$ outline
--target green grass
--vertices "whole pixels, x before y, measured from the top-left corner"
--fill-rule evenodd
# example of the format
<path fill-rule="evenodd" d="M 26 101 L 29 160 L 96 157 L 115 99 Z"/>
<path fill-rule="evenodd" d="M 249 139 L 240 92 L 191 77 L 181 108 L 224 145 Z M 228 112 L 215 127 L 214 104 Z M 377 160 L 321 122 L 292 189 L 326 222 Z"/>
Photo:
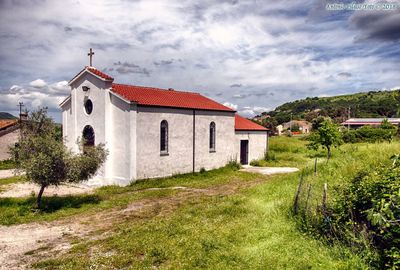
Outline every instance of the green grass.
<path fill-rule="evenodd" d="M 4 178 L 0 178 L 0 192 L 2 192 L 6 190 L 6 185 L 12 184 L 25 181 L 25 178 L 22 176 L 13 176 L 15 177 Z"/>
<path fill-rule="evenodd" d="M 336 269 L 361 269 L 363 265 L 361 259 L 339 246 L 329 247 L 300 233 L 287 215 L 287 203 L 280 198 L 288 192 L 277 184 L 284 179 L 280 177 L 274 181 L 273 188 L 267 184 L 260 188 L 254 188 L 236 196 L 204 198 L 187 204 L 172 215 L 142 220 L 132 219 L 119 226 L 113 235 L 104 239 L 78 244 L 69 253 L 58 258 L 39 262 L 35 266 L 39 268 L 58 269 L 87 269 L 91 268 L 114 269 L 150 269 L 155 266 L 164 269 Z M 290 181 L 284 181 L 284 184 L 293 185 Z"/>
<path fill-rule="evenodd" d="M 5 185 L 17 183 L 25 181 L 25 178 L 22 176 L 13 176 L 15 177 L 1 178 L 0 179 L 0 189 L 2 185 Z"/>
<path fill-rule="evenodd" d="M 123 223 L 118 225 L 112 235 L 100 240 L 78 242 L 69 252 L 56 258 L 44 260 L 35 264 L 35 268 L 52 269 L 190 269 L 365 269 L 369 267 L 358 254 L 352 253 L 350 249 L 337 244 L 329 245 L 299 230 L 295 219 L 291 217 L 291 208 L 300 173 L 269 177 L 222 170 L 208 172 L 210 177 L 203 174 L 179 176 L 162 180 L 160 186 L 181 186 L 204 187 L 229 182 L 233 176 L 237 182 L 260 178 L 266 179 L 264 183 L 228 196 L 200 197 L 184 204 L 174 212 L 165 214 L 153 213 L 151 209 L 140 218 L 136 216 L 129 218 Z M 272 138 L 271 147 L 279 157 L 274 164 L 303 167 L 312 164 L 315 153 L 305 149 L 303 141 L 292 138 Z M 126 188 L 135 190 L 150 187 L 154 182 L 148 180 Z M 125 194 L 125 188 L 115 188 L 113 192 Z M 334 157 L 340 159 L 343 152 L 335 150 Z"/>
<path fill-rule="evenodd" d="M 311 160 L 310 158 L 318 157 L 322 157 L 324 158 L 327 154 L 307 149 L 305 144 L 309 143 L 302 138 L 304 137 L 292 137 L 280 136 L 278 137 L 271 137 L 269 140 L 269 150 L 265 158 L 260 160 L 256 160 L 252 161 L 251 165 L 255 166 L 268 167 L 284 166 L 295 167 L 301 168 L 308 164 Z"/>
<path fill-rule="evenodd" d="M 305 182 L 313 184 L 313 206 L 319 204 L 323 182 L 328 182 L 329 194 L 335 185 L 339 185 L 355 174 L 360 169 L 371 169 L 382 162 L 386 162 L 392 153 L 400 153 L 400 142 L 393 143 L 345 145 L 333 151 L 332 159 L 326 164 L 325 151 L 315 152 L 305 148 L 306 141 L 297 138 L 275 137 L 270 139 L 270 151 L 274 153 L 276 159 L 266 161 L 267 166 L 295 166 L 306 170 L 293 174 L 270 176 L 263 176 L 236 171 L 229 167 L 202 173 L 182 175 L 162 179 L 141 181 L 126 187 L 109 186 L 98 189 L 91 195 L 45 198 L 45 211 L 35 212 L 30 209 L 33 198 L 10 199 L 0 200 L 0 220 L 5 225 L 45 220 L 47 221 L 80 214 L 89 215 L 112 208 L 124 208 L 130 203 L 143 199 L 174 197 L 179 191 L 169 189 L 147 190 L 154 187 L 165 188 L 179 186 L 198 188 L 209 188 L 224 184 L 252 181 L 262 179 L 264 183 L 224 196 L 200 196 L 181 203 L 179 207 L 173 211 L 164 211 L 150 208 L 119 223 L 105 236 L 96 240 L 75 240 L 73 248 L 64 254 L 35 263 L 33 267 L 47 269 L 247 269 L 369 269 L 368 259 L 339 244 L 328 244 L 315 236 L 301 230 L 298 222 L 291 214 L 292 203 L 301 173 L 305 173 Z M 318 160 L 318 176 L 312 175 L 312 167 L 316 156 Z"/>
<path fill-rule="evenodd" d="M 179 175 L 162 179 L 151 179 L 136 182 L 127 187 L 111 186 L 102 187 L 95 190 L 93 194 L 87 195 L 59 196 L 47 197 L 45 191 L 42 204 L 44 208 L 40 211 L 35 210 L 35 197 L 19 198 L 0 198 L 0 225 L 9 225 L 33 222 L 38 221 L 50 221 L 65 217 L 82 213 L 90 214 L 102 210 L 113 208 L 124 208 L 130 203 L 141 199 L 168 196 L 173 195 L 176 191 L 170 189 L 152 190 L 145 190 L 151 188 L 166 188 L 175 186 L 179 186 L 195 188 L 203 188 L 227 183 L 231 181 L 248 181 L 253 179 L 254 175 L 242 172 L 236 171 L 228 166 L 223 168 L 211 171 L 200 173 Z M 16 178 L 0 180 L 9 183 L 19 180 Z"/>
<path fill-rule="evenodd" d="M 15 169 L 16 166 L 14 161 L 9 159 L 5 160 L 1 160 L 0 163 L 0 170 L 4 170 Z"/>

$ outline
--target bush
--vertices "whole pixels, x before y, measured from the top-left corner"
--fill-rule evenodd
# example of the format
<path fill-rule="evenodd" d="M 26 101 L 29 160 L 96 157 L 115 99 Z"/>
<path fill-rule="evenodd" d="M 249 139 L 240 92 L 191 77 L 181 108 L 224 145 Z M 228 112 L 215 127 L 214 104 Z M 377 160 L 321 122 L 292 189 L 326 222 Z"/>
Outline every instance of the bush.
<path fill-rule="evenodd" d="M 369 142 L 373 143 L 376 142 L 388 141 L 388 142 L 392 141 L 394 136 L 395 136 L 396 130 L 392 128 L 376 128 L 369 126 L 364 126 L 359 129 L 353 130 L 344 130 L 343 133 L 343 138 L 344 142 L 348 143 Z"/>
<path fill-rule="evenodd" d="M 239 170 L 241 167 L 240 163 L 236 162 L 238 161 L 233 159 L 229 161 L 226 166 L 227 167 L 233 170 Z"/>
<path fill-rule="evenodd" d="M 259 160 L 252 160 L 250 163 L 251 166 L 259 167 L 263 166 L 261 164 L 261 161 Z"/>
<path fill-rule="evenodd" d="M 352 245 L 370 242 L 379 252 L 380 256 L 379 267 L 396 269 L 400 268 L 400 171 L 399 156 L 396 156 L 392 166 L 382 166 L 377 169 L 368 172 L 364 171 L 360 171 L 349 183 L 344 185 L 338 189 L 336 197 L 329 211 L 330 225 L 330 229 L 324 232 L 339 238 Z M 326 219 L 320 224 L 322 228 L 326 228 Z"/>
<path fill-rule="evenodd" d="M 275 161 L 277 160 L 275 152 L 271 150 L 270 150 L 266 152 L 265 151 L 264 160 L 267 161 Z"/>

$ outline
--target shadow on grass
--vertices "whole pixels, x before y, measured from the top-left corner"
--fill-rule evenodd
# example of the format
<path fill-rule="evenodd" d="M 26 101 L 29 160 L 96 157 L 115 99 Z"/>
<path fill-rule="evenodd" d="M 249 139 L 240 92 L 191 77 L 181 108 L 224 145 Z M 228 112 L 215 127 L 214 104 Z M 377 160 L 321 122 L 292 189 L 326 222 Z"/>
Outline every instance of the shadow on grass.
<path fill-rule="evenodd" d="M 87 204 L 98 204 L 102 199 L 97 195 L 80 195 L 76 196 L 62 196 L 42 197 L 42 207 L 39 211 L 46 213 L 51 213 L 60 210 L 72 208 L 79 208 Z M 36 197 L 31 197 L 27 198 L 0 198 L 0 208 L 12 208 L 18 211 L 19 215 L 24 215 L 24 212 L 28 211 L 35 210 L 36 204 Z"/>

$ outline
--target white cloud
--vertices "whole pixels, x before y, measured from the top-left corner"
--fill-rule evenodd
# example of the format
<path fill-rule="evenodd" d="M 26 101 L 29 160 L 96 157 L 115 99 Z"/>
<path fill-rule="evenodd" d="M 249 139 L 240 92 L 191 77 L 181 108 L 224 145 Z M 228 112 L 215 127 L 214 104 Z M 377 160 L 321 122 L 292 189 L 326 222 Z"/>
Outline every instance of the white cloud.
<path fill-rule="evenodd" d="M 40 79 L 38 79 L 33 81 L 32 81 L 28 84 L 31 86 L 35 88 L 42 88 L 46 86 L 47 86 L 47 84 L 44 80 Z"/>
<path fill-rule="evenodd" d="M 238 105 L 228 102 L 224 102 L 223 105 L 228 107 L 234 110 L 237 110 L 238 106 Z"/>

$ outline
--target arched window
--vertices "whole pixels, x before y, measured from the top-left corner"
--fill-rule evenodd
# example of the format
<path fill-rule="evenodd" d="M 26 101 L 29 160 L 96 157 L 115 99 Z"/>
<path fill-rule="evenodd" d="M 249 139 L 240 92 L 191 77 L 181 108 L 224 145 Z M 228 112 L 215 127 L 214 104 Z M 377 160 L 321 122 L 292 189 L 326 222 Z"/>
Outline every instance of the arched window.
<path fill-rule="evenodd" d="M 160 150 L 161 154 L 167 154 L 168 152 L 168 122 L 165 120 L 163 120 L 160 125 Z"/>
<path fill-rule="evenodd" d="M 87 147 L 91 147 L 95 145 L 95 136 L 93 128 L 89 125 L 88 125 L 83 128 L 82 136 L 84 141 L 83 148 L 84 153 L 86 148 L 87 150 Z"/>
<path fill-rule="evenodd" d="M 209 149 L 211 152 L 215 152 L 216 148 L 216 126 L 214 122 L 211 122 L 210 125 L 209 144 Z"/>
<path fill-rule="evenodd" d="M 87 100 L 86 100 L 84 105 L 85 109 L 85 111 L 89 116 L 92 112 L 93 108 L 93 104 L 91 100 L 89 99 Z"/>

